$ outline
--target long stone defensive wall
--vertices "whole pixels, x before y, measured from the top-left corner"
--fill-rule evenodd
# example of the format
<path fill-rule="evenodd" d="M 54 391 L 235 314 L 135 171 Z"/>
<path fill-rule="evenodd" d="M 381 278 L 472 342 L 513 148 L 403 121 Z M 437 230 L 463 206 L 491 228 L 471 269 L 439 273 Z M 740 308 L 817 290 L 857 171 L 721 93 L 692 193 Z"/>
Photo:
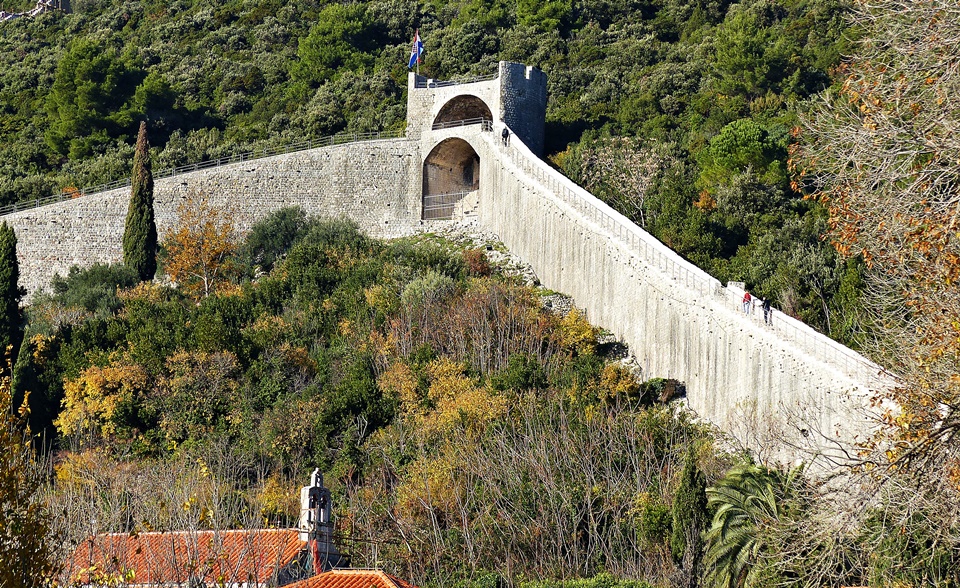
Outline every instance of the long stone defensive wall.
<path fill-rule="evenodd" d="M 160 238 L 175 226 L 178 206 L 190 194 L 204 194 L 212 204 L 233 209 L 240 231 L 279 208 L 297 205 L 316 216 L 349 216 L 372 235 L 389 238 L 413 233 L 445 221 L 426 220 L 424 203 L 452 185 L 470 193 L 457 206 L 533 267 L 544 287 L 571 295 L 593 323 L 614 333 L 641 363 L 645 377 L 670 377 L 685 383 L 687 404 L 697 413 L 739 436 L 757 450 L 776 444 L 778 456 L 797 454 L 792 448 L 830 449 L 831 439 L 848 441 L 869 431 L 866 415 L 872 395 L 892 382 L 877 365 L 776 310 L 771 325 L 764 324 L 762 313 L 744 314 L 739 304 L 744 291 L 709 276 L 539 159 L 522 138 L 539 147 L 543 139 L 530 120 L 542 116 L 544 79 L 538 71 L 515 64 L 501 64 L 500 76 L 457 87 L 447 83 L 432 91 L 427 80 L 411 75 L 407 137 L 357 142 L 232 163 L 156 180 L 155 205 Z M 30 292 L 47 285 L 54 273 L 65 274 L 70 266 L 119 261 L 129 188 L 121 188 L 2 217 L 16 229 L 23 282 Z M 510 119 L 524 119 L 526 127 L 514 134 Z M 513 138 L 505 144 L 500 134 L 505 125 Z M 511 103 L 523 112 L 505 112 Z"/>
<path fill-rule="evenodd" d="M 241 161 L 155 180 L 155 214 L 160 239 L 176 226 L 178 206 L 191 194 L 201 195 L 212 205 L 233 211 L 237 229 L 243 233 L 256 221 L 283 207 L 299 206 L 314 216 L 351 218 L 372 235 L 388 238 L 412 233 L 420 226 L 420 180 L 417 142 L 404 138 L 357 142 L 302 151 L 248 161 Z M 17 235 L 22 284 L 31 293 L 49 284 L 54 274 L 66 275 L 72 265 L 88 266 L 98 262 L 109 263 L 122 259 L 122 237 L 130 192 L 129 186 L 7 215 L 1 218 L 13 226 Z"/>
<path fill-rule="evenodd" d="M 743 313 L 741 288 L 724 286 L 532 154 L 521 141 L 504 145 L 492 133 L 476 132 L 466 139 L 490 165 L 482 168 L 478 214 L 480 224 L 497 234 L 508 248 L 533 266 L 543 286 L 571 295 L 587 311 L 590 321 L 613 332 L 639 361 L 647 377 L 671 377 L 686 383 L 687 405 L 747 443 L 779 445 L 767 450 L 780 456 L 816 451 L 831 459 L 843 459 L 843 450 L 832 443 L 863 437 L 871 427 L 869 403 L 877 391 L 890 385 L 892 380 L 879 366 L 800 322 L 775 310 L 768 326 L 759 312 Z M 434 141 L 442 140 L 449 130 L 431 133 Z"/>

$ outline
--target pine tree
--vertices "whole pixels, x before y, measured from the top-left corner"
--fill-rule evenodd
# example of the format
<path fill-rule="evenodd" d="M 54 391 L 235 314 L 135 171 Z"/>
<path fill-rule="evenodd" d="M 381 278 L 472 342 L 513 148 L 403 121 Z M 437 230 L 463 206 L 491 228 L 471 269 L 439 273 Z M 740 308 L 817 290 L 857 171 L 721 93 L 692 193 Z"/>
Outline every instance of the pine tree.
<path fill-rule="evenodd" d="M 0 295 L 2 295 L 2 305 L 3 311 L 0 317 L 0 352 L 6 354 L 9 347 L 11 355 L 14 350 L 19 348 L 21 336 L 21 312 L 20 303 L 26 291 L 19 286 L 19 265 L 16 253 L 17 239 L 14 230 L 5 221 L 0 226 Z M 14 357 L 7 358 L 0 355 L 3 366 L 15 361 Z"/>
<path fill-rule="evenodd" d="M 702 533 L 708 522 L 706 483 L 705 478 L 697 464 L 695 446 L 691 442 L 686 456 L 679 488 L 674 500 L 672 533 L 670 541 L 671 552 L 680 566 L 683 577 L 679 583 L 685 586 L 696 586 L 700 575 L 699 570 L 704 550 L 702 537 Z"/>
<path fill-rule="evenodd" d="M 123 238 L 123 249 L 124 263 L 138 273 L 141 280 L 150 280 L 154 277 L 156 270 L 157 234 L 153 206 L 153 191 L 154 187 L 149 156 L 149 146 L 145 122 L 141 122 L 134 157 L 130 199 Z"/>

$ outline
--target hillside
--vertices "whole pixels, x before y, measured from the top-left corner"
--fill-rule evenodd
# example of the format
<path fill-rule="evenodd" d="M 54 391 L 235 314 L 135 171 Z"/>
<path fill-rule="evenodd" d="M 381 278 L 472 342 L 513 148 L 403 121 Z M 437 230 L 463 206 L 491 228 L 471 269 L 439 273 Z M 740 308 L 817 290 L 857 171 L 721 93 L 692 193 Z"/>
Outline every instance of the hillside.
<path fill-rule="evenodd" d="M 403 128 L 408 41 L 419 26 L 427 48 L 422 73 L 442 79 L 489 74 L 501 58 L 543 68 L 549 79 L 547 149 L 551 161 L 681 253 L 723 280 L 740 280 L 784 309 L 847 343 L 858 343 L 859 264 L 840 260 L 819 237 L 825 229 L 825 213 L 792 190 L 785 171 L 790 132 L 803 101 L 829 85 L 829 73 L 843 51 L 843 6 L 837 2 L 730 3 L 628 2 L 362 2 L 345 5 L 273 0 L 218 3 L 201 0 L 170 2 L 74 2 L 72 14 L 51 14 L 2 24 L 0 88 L 0 204 L 126 177 L 131 166 L 133 135 L 139 119 L 150 122 L 155 170 L 344 131 L 394 130 Z"/>
<path fill-rule="evenodd" d="M 899 504 L 895 488 L 877 494 L 878 503 L 851 512 L 832 486 L 798 468 L 782 471 L 754 464 L 747 444 L 764 434 L 763 423 L 745 423 L 739 436 L 723 437 L 668 399 L 683 388 L 622 363 L 623 350 L 556 294 L 527 287 L 493 244 L 427 236 L 386 242 L 369 239 L 348 222 L 312 220 L 293 208 L 272 215 L 243 237 L 232 231 L 231 217 L 196 200 L 186 205 L 227 243 L 222 265 L 206 268 L 213 284 L 202 281 L 193 253 L 200 231 L 180 230 L 164 243 L 161 272 L 179 283 L 139 282 L 135 272 L 121 265 L 75 270 L 30 306 L 24 341 L 14 371 L 15 407 L 30 390 L 28 419 L 45 444 L 44 468 L 19 467 L 43 482 L 37 494 L 50 513 L 47 547 L 56 562 L 90 534 L 294 526 L 299 512 L 298 489 L 311 469 L 319 466 L 334 494 L 338 544 L 353 557 L 353 565 L 383 568 L 425 587 L 636 588 L 676 585 L 728 586 L 723 575 L 749 571 L 749 586 L 789 585 L 818 573 L 852 584 L 868 579 L 950 578 L 955 558 L 937 540 L 952 527 L 931 528 L 937 515 L 922 508 L 906 527 L 887 523 L 888 509 Z M 744 543 L 756 545 L 758 557 L 743 563 L 728 560 Z M 0 380 L 0 400 L 7 401 L 7 380 Z"/>
<path fill-rule="evenodd" d="M 19 315 L 13 230 L 0 223 L 0 282 L 6 294 L 5 337 L 20 344 L 11 373 L 0 384 L 0 587 L 37 588 L 71 548 L 89 534 L 293 526 L 298 513 L 297 490 L 315 466 L 323 472 L 336 504 L 337 540 L 360 564 L 384 568 L 427 588 L 587 588 L 960 585 L 960 328 L 957 134 L 960 7 L 953 1 L 890 0 L 846 7 L 830 2 L 705 3 L 600 1 L 321 2 L 249 1 L 100 2 L 76 0 L 73 12 L 0 23 L 0 195 L 5 203 L 129 174 L 135 123 L 150 122 L 155 168 L 336 132 L 401 128 L 409 35 L 418 26 L 428 47 L 423 72 L 440 78 L 489 73 L 498 58 L 537 64 L 549 75 L 548 160 L 719 278 L 736 279 L 845 341 L 858 342 L 861 289 L 873 312 L 883 360 L 900 374 L 900 387 L 872 398 L 878 430 L 851 447 L 841 475 L 761 463 L 774 423 L 746 420 L 737 435 L 720 435 L 670 400 L 684 388 L 622 362 L 623 350 L 555 293 L 532 288 L 496 260 L 498 245 L 425 235 L 386 242 L 369 238 L 348 222 L 309 218 L 299 209 L 280 210 L 241 236 L 230 214 L 195 195 L 184 200 L 181 223 L 161 246 L 157 280 L 145 282 L 122 264 L 72 270 Z M 127 586 L 129 577 L 105 575 L 102 585 Z M 855 57 L 838 64 L 852 39 Z"/>
<path fill-rule="evenodd" d="M 713 449 L 709 430 L 659 404 L 666 382 L 657 378 L 644 383 L 617 359 L 622 350 L 608 342 L 576 310 L 554 313 L 510 271 L 491 263 L 483 250 L 432 237 L 386 243 L 367 238 L 345 221 L 314 221 L 289 208 L 261 223 L 237 245 L 210 293 L 199 282 L 181 278 L 178 288 L 141 282 L 123 266 L 100 266 L 73 272 L 33 305 L 15 374 L 16 390 L 30 390 L 31 424 L 50 444 L 53 473 L 45 500 L 70 512 L 53 520 L 52 543 L 68 550 L 92 533 L 295 526 L 299 512 L 298 489 L 306 472 L 320 466 L 335 492 L 341 542 L 359 566 L 383 566 L 428 586 L 489 572 L 529 579 L 549 579 L 609 572 L 621 578 L 665 578 L 672 568 L 668 551 L 670 505 L 687 448 L 699 443 L 699 458 L 715 479 L 728 458 Z M 173 240 L 167 242 L 166 271 L 172 275 L 179 255 Z M 570 533 L 585 533 L 575 556 L 564 555 Z M 631 555 L 642 546 L 650 551 L 640 570 Z M 553 462 L 565 447 L 578 449 L 563 463 Z M 597 484 L 611 489 L 604 500 L 594 503 Z M 466 541 L 476 546 L 470 561 L 462 559 Z M 218 227 L 227 235 L 230 220 L 220 216 Z M 513 559 L 511 572 L 495 562 Z M 568 513 L 571 499 L 584 505 Z"/>

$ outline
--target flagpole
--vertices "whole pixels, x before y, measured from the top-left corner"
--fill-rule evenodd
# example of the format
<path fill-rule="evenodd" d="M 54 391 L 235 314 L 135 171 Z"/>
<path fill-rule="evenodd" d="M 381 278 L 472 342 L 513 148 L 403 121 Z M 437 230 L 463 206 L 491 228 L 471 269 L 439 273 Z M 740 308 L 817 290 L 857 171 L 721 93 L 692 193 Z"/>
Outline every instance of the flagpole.
<path fill-rule="evenodd" d="M 421 75 L 420 74 L 420 57 L 419 46 L 415 47 L 415 49 L 417 52 L 417 60 L 416 64 L 417 68 L 417 76 Z M 419 28 L 416 29 L 416 34 L 415 38 L 420 42 L 421 42 L 419 35 Z"/>

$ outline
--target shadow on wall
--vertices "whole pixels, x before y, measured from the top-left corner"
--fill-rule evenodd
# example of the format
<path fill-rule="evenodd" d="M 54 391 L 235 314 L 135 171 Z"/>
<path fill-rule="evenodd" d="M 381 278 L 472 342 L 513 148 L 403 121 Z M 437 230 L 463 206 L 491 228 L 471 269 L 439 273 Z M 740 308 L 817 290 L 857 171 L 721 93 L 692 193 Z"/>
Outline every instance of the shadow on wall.
<path fill-rule="evenodd" d="M 456 97 L 447 102 L 441 109 L 432 124 L 436 125 L 442 123 L 478 119 L 492 120 L 493 118 L 490 108 L 479 97 L 466 95 Z"/>

